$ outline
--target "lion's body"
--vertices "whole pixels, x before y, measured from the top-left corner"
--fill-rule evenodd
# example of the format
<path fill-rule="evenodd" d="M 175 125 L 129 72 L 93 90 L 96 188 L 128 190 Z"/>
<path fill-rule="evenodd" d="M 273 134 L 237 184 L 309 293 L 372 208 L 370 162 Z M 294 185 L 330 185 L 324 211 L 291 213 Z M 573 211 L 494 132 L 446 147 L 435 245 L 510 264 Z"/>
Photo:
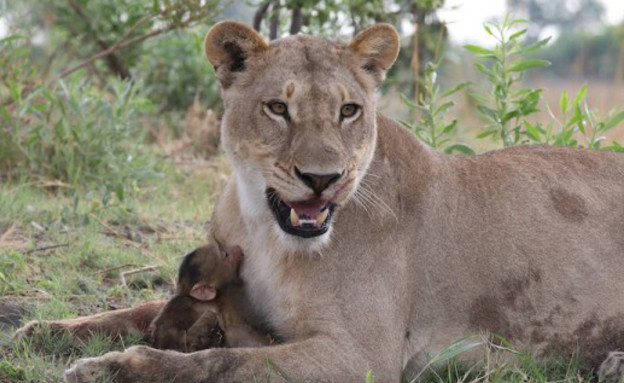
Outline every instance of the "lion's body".
<path fill-rule="evenodd" d="M 375 200 L 365 208 L 353 200 L 342 209 L 334 227 L 333 247 L 322 250 L 322 257 L 289 257 L 265 239 L 271 237 L 258 226 L 252 227 L 243 273 L 250 296 L 276 331 L 286 338 L 332 330 L 328 323 L 349 324 L 349 334 L 357 339 L 356 349 L 346 353 L 351 356 L 366 345 L 368 366 L 360 367 L 397 374 L 409 359 L 417 370 L 431 357 L 457 339 L 480 330 L 495 332 L 536 353 L 572 353 L 579 344 L 583 356 L 596 367 L 610 351 L 624 347 L 624 208 L 624 155 L 550 147 L 519 147 L 472 157 L 443 155 L 425 148 L 397 123 L 381 117 L 377 150 L 368 174 L 361 186 L 376 194 Z M 236 199 L 229 198 L 223 213 L 237 212 Z M 237 195 L 234 181 L 222 199 Z"/>
<path fill-rule="evenodd" d="M 589 361 L 598 362 L 624 343 L 624 155 L 559 148 L 525 147 L 503 150 L 477 156 L 448 156 L 428 149 L 397 123 L 375 114 L 375 89 L 398 53 L 398 37 L 393 28 L 382 24 L 365 31 L 345 46 L 305 36 L 290 37 L 267 44 L 257 33 L 242 24 L 224 22 L 214 27 L 206 38 L 206 51 L 222 85 L 225 110 L 222 125 L 223 146 L 234 167 L 234 174 L 217 207 L 214 220 L 240 234 L 242 224 L 248 233 L 238 241 L 246 256 L 242 271 L 253 319 L 266 323 L 285 341 L 280 345 L 255 349 L 219 349 L 185 355 L 140 348 L 79 361 L 67 374 L 68 381 L 87 382 L 92 374 L 115 367 L 119 382 L 154 382 L 174 378 L 187 382 L 248 382 L 265 373 L 268 363 L 301 381 L 362 382 L 368 369 L 374 371 L 377 382 L 398 382 L 405 367 L 417 370 L 432 356 L 455 339 L 476 331 L 493 331 L 526 348 L 538 351 L 573 351 L 578 342 Z"/>

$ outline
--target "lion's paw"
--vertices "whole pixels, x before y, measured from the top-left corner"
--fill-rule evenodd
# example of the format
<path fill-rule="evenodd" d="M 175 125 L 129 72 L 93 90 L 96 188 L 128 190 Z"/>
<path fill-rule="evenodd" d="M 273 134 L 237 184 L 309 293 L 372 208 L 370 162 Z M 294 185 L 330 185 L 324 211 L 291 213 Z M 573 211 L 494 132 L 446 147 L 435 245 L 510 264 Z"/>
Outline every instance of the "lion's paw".
<path fill-rule="evenodd" d="M 599 382 L 612 383 L 624 383 L 624 352 L 619 351 L 615 352 L 611 352 L 605 360 L 600 366 L 598 374 L 599 376 Z"/>
<path fill-rule="evenodd" d="M 30 321 L 14 332 L 13 337 L 16 340 L 24 338 L 32 337 L 36 332 L 41 330 L 42 326 L 42 322 L 38 321 Z"/>
<path fill-rule="evenodd" d="M 65 371 L 64 375 L 66 383 L 86 383 L 93 382 L 98 379 L 105 377 L 111 373 L 111 364 L 109 360 L 111 354 L 121 354 L 117 352 L 113 352 L 100 357 L 78 359 L 69 369 Z"/>
<path fill-rule="evenodd" d="M 27 338 L 36 337 L 37 335 L 48 331 L 52 334 L 59 334 L 63 332 L 68 330 L 67 327 L 60 323 L 44 321 L 33 320 L 33 321 L 28 322 L 20 328 L 15 331 L 13 335 L 13 340 L 18 340 L 23 338 Z"/>

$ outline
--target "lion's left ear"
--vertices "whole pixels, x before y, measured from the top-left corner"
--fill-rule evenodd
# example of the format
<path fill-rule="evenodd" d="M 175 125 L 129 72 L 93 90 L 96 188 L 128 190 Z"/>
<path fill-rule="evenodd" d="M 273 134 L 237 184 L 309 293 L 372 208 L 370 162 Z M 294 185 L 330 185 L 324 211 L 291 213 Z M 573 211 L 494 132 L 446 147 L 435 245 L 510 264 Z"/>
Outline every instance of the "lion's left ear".
<path fill-rule="evenodd" d="M 205 53 L 210 62 L 214 67 L 218 78 L 223 88 L 229 87 L 235 80 L 237 72 L 243 72 L 246 68 L 246 62 L 249 57 L 253 55 L 264 51 L 268 49 L 268 45 L 264 38 L 253 29 L 245 24 L 233 21 L 223 21 L 214 25 L 208 32 L 205 39 Z"/>
<path fill-rule="evenodd" d="M 359 33 L 346 47 L 352 52 L 356 54 L 361 68 L 372 75 L 378 85 L 383 81 L 386 72 L 393 64 L 398 56 L 400 45 L 399 35 L 395 28 L 389 24 L 377 24 Z"/>

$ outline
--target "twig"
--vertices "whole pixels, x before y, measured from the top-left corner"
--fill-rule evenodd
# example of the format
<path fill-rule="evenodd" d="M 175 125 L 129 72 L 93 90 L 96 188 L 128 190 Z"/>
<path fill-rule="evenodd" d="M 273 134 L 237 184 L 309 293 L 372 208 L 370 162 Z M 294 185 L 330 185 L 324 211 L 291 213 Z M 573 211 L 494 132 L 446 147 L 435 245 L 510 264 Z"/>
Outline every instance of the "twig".
<path fill-rule="evenodd" d="M 157 29 L 150 32 L 125 41 L 121 40 L 114 44 L 110 47 L 94 55 L 90 58 L 70 68 L 63 71 L 58 77 L 63 78 L 72 73 L 80 69 L 89 65 L 98 59 L 112 54 L 117 51 L 131 45 L 161 34 L 168 32 L 177 28 L 185 27 L 202 18 L 201 16 L 196 16 L 188 19 L 187 21 L 180 25 L 170 25 L 166 27 Z"/>
<path fill-rule="evenodd" d="M 4 242 L 6 239 L 14 233 L 15 229 L 17 226 L 17 222 L 13 222 L 13 224 L 1 235 L 0 236 L 0 243 Z"/>
<path fill-rule="evenodd" d="M 70 6 L 74 11 L 82 20 L 87 27 L 90 34 L 93 39 L 101 49 L 107 49 L 108 44 L 98 36 L 97 31 L 93 27 L 93 23 L 89 17 L 75 0 L 68 0 Z M 107 65 L 112 72 L 125 80 L 131 78 L 129 70 L 118 56 L 111 52 L 107 57 Z"/>
<path fill-rule="evenodd" d="M 121 282 L 124 287 L 128 287 L 126 281 L 126 276 L 140 273 L 150 271 L 155 271 L 158 266 L 154 265 L 150 265 L 152 266 L 147 266 L 140 268 L 127 271 L 123 272 L 120 273 L 120 276 Z"/>
<path fill-rule="evenodd" d="M 49 250 L 58 248 L 63 247 L 68 247 L 69 245 L 69 243 L 61 243 L 63 244 L 58 244 L 46 246 L 38 247 L 24 252 L 24 255 L 27 255 L 36 252 Z"/>
<path fill-rule="evenodd" d="M 255 12 L 253 20 L 253 26 L 256 31 L 260 32 L 262 21 L 264 17 L 268 10 L 268 9 L 272 2 L 272 0 L 268 0 Z"/>
<path fill-rule="evenodd" d="M 88 214 L 108 231 L 109 232 L 104 234 L 109 234 L 127 241 L 136 247 L 140 246 L 125 235 L 115 230 L 105 222 L 92 213 Z"/>
<path fill-rule="evenodd" d="M 135 267 L 138 265 L 131 263 L 127 263 L 118 266 L 112 267 L 106 269 L 100 270 L 94 273 L 95 274 L 103 274 L 108 272 L 118 270 L 127 267 Z"/>

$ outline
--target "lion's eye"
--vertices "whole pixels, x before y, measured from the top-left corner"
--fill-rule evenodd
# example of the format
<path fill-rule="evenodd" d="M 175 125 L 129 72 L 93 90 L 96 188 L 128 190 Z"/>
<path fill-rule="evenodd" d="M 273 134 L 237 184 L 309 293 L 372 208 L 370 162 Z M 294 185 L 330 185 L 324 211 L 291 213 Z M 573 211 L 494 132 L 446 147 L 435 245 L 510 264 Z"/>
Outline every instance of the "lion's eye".
<path fill-rule="evenodd" d="M 340 113 L 341 115 L 341 119 L 348 118 L 355 116 L 358 111 L 360 107 L 358 105 L 354 104 L 346 104 L 341 107 Z"/>
<path fill-rule="evenodd" d="M 277 115 L 283 116 L 287 116 L 288 110 L 286 104 L 282 102 L 276 101 L 272 101 L 267 104 L 268 107 L 271 112 Z"/>

